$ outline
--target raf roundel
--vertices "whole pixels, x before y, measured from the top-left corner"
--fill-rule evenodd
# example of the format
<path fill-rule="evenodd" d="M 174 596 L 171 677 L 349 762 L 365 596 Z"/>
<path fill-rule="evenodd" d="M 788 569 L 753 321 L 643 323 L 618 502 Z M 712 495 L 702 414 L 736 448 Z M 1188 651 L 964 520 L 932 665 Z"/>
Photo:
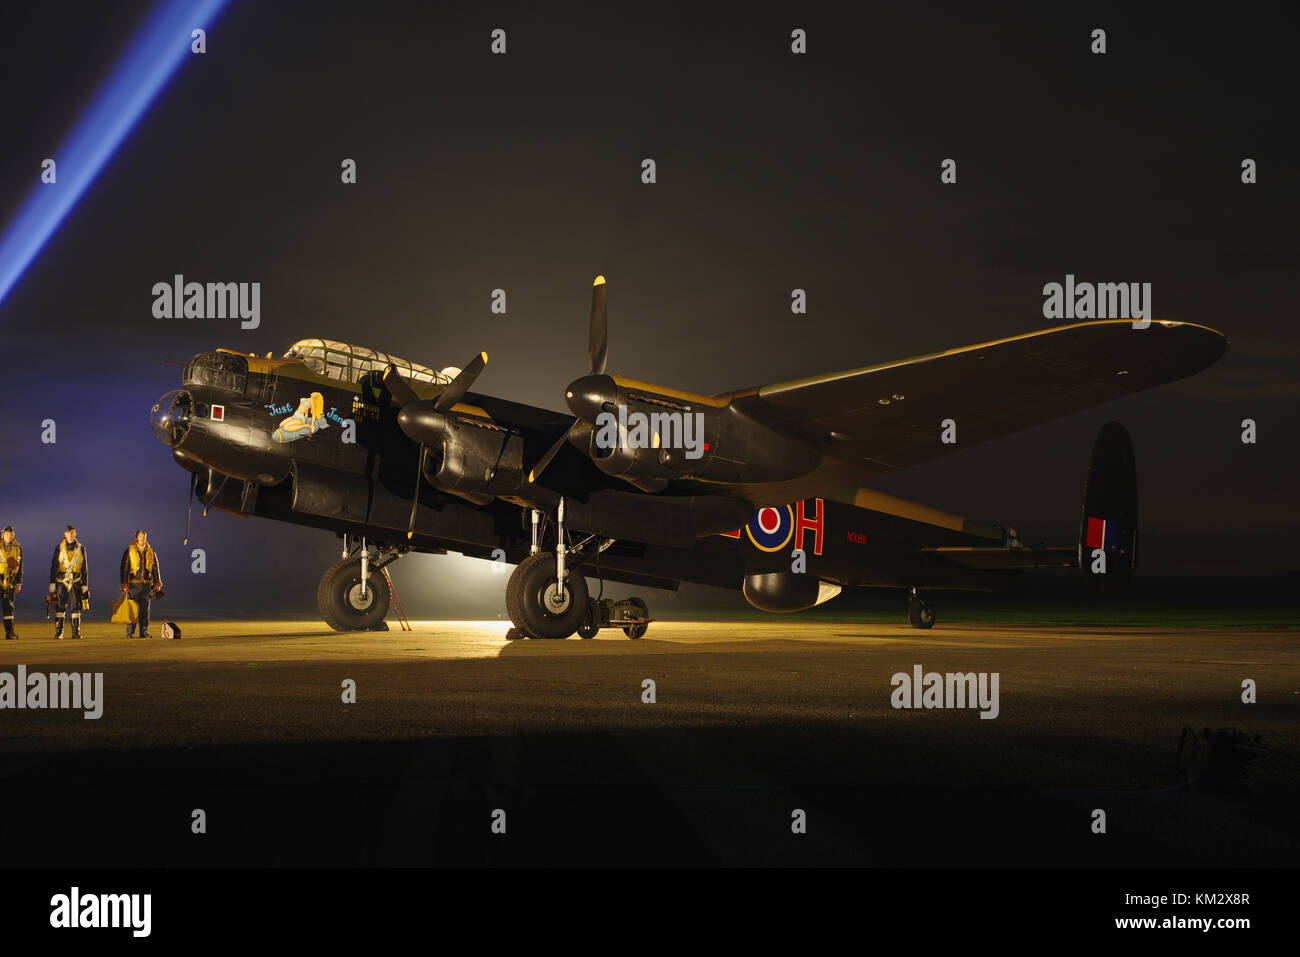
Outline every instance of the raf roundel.
<path fill-rule="evenodd" d="M 770 552 L 781 550 L 789 543 L 793 534 L 794 524 L 794 516 L 792 507 L 788 505 L 780 507 L 764 507 L 757 510 L 746 525 L 746 531 L 752 543 L 759 549 Z"/>

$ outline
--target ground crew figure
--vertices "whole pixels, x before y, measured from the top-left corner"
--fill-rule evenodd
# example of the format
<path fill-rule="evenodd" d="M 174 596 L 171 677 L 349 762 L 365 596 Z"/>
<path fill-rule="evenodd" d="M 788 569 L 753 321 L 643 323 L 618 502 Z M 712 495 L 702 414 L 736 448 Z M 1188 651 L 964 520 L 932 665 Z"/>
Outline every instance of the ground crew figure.
<path fill-rule="evenodd" d="M 141 638 L 152 638 L 148 631 L 150 601 L 155 593 L 160 593 L 162 589 L 159 563 L 155 552 L 147 542 L 147 533 L 143 530 L 137 530 L 135 537 L 124 552 L 121 563 L 120 573 L 122 589 L 129 599 L 137 602 L 139 609 L 138 620 Z M 127 624 L 125 633 L 128 638 L 134 637 L 135 625 Z"/>
<path fill-rule="evenodd" d="M 13 526 L 6 526 L 0 533 L 0 612 L 3 616 L 3 622 L 6 641 L 20 638 L 15 629 L 14 607 L 17 594 L 21 590 L 23 566 L 21 544 L 16 541 Z"/>
<path fill-rule="evenodd" d="M 88 567 L 86 548 L 76 540 L 76 527 L 67 524 L 62 540 L 56 548 L 51 565 L 49 592 L 54 598 L 55 610 L 57 614 L 55 639 L 63 639 L 65 615 L 72 619 L 72 639 L 81 639 L 80 625 L 81 613 L 89 608 Z"/>

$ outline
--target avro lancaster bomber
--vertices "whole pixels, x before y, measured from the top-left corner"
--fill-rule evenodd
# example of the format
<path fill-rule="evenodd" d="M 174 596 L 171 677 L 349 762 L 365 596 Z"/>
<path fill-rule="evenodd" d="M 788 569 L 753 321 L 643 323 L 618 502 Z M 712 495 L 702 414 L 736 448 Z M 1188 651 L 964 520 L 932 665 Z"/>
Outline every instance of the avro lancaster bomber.
<path fill-rule="evenodd" d="M 587 578 L 673 590 L 683 581 L 741 590 L 752 605 L 768 612 L 796 612 L 828 601 L 846 587 L 890 587 L 906 590 L 910 624 L 928 629 L 936 616 L 924 593 L 932 589 L 1002 589 L 1025 569 L 1078 567 L 1094 586 L 1109 590 L 1129 580 L 1136 562 L 1138 509 L 1134 452 L 1125 428 L 1110 422 L 1097 437 L 1085 483 L 1078 541 L 1062 547 L 1025 547 L 1009 527 L 964 518 L 864 488 L 873 478 L 1206 369 L 1225 353 L 1228 341 L 1213 329 L 1185 322 L 1086 321 L 909 359 L 718 394 L 696 394 L 607 373 L 606 281 L 598 276 L 593 287 L 587 374 L 567 386 L 567 415 L 472 391 L 488 355 L 440 372 L 369 349 L 326 340 L 302 340 L 277 360 L 220 349 L 196 355 L 184 365 L 182 388 L 162 396 L 152 409 L 153 430 L 191 477 L 191 490 L 206 507 L 329 530 L 342 536 L 344 556 L 321 579 L 317 601 L 324 620 L 337 630 L 381 629 L 392 598 L 386 577 L 375 573 L 408 552 L 454 552 L 516 564 L 505 590 L 512 637 L 563 638 L 614 626 L 640 638 L 651 619 L 644 600 L 594 600 Z"/>

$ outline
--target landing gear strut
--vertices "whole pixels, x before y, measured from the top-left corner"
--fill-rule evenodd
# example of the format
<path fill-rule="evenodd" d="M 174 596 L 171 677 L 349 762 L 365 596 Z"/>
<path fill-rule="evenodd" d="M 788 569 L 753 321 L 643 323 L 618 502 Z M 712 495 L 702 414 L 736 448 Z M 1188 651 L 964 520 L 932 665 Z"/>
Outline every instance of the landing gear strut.
<path fill-rule="evenodd" d="M 629 637 L 638 638 L 644 634 L 649 622 L 648 609 L 639 597 L 617 603 L 607 600 L 591 599 L 580 563 L 612 546 L 613 540 L 590 535 L 570 546 L 564 523 L 565 505 L 562 497 L 555 513 L 555 551 L 544 550 L 541 544 L 542 532 L 539 512 L 532 510 L 530 554 L 516 567 L 506 586 L 506 606 L 513 627 L 507 633 L 508 640 L 526 637 L 553 639 L 567 638 L 576 632 L 585 638 L 593 637 L 602 626 L 613 625 L 622 627 Z"/>
<path fill-rule="evenodd" d="M 935 621 L 935 613 L 932 607 L 922 598 L 918 589 L 914 587 L 910 590 L 909 598 L 908 617 L 910 625 L 915 628 L 928 629 L 932 627 Z"/>

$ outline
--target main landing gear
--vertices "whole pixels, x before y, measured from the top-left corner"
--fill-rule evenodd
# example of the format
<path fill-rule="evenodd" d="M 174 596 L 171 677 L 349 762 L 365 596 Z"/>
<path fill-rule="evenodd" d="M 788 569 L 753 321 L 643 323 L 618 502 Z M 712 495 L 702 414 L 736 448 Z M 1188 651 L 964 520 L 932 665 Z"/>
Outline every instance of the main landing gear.
<path fill-rule="evenodd" d="M 385 620 L 392 600 L 387 574 L 381 574 L 386 567 L 410 549 L 379 545 L 372 548 L 365 539 L 351 539 L 344 535 L 344 556 L 326 571 L 318 587 L 317 597 L 318 607 L 323 619 L 336 631 L 388 631 Z"/>
<path fill-rule="evenodd" d="M 935 621 L 935 613 L 932 607 L 922 598 L 918 589 L 914 586 L 909 593 L 908 618 L 911 627 L 922 629 L 928 629 L 932 627 Z"/>
<path fill-rule="evenodd" d="M 600 540 L 593 534 L 570 546 L 564 523 L 564 501 L 561 497 L 556 514 L 554 552 L 540 548 L 544 531 L 539 511 L 531 511 L 532 536 L 531 553 L 516 568 L 506 585 L 506 608 L 513 626 L 505 637 L 512 639 L 527 637 L 563 640 L 576 632 L 584 638 L 594 637 L 602 626 L 619 625 L 631 639 L 644 635 L 650 621 L 646 604 L 639 597 L 620 602 L 590 597 L 581 562 L 599 554 L 613 544 L 613 539 Z"/>
<path fill-rule="evenodd" d="M 539 550 L 525 558 L 516 568 L 506 585 L 506 601 L 507 611 L 516 631 L 528 637 L 566 639 L 578 629 L 587 610 L 588 592 L 585 577 L 577 570 L 569 568 L 557 573 L 557 555 Z"/>

